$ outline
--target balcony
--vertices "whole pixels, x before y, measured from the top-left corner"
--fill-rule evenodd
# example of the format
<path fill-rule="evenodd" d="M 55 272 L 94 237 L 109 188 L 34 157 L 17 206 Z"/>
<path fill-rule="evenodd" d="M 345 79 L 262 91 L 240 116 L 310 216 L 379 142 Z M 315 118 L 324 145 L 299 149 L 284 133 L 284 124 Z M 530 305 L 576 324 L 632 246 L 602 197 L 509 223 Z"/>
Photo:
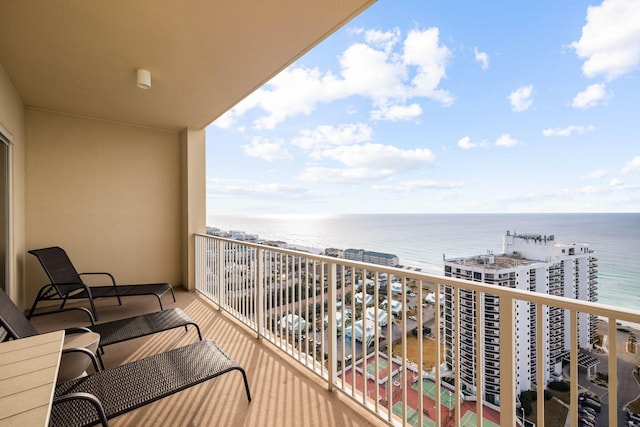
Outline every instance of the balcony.
<path fill-rule="evenodd" d="M 551 380 L 546 365 L 559 363 L 558 355 L 568 353 L 572 361 L 579 361 L 590 342 L 580 342 L 579 328 L 585 318 L 579 312 L 597 316 L 608 321 L 608 327 L 600 325 L 600 332 L 608 336 L 609 357 L 603 362 L 610 378 L 618 378 L 618 359 L 623 358 L 615 322 L 640 323 L 640 312 L 618 309 L 598 304 L 458 279 L 316 255 L 202 235 L 196 237 L 196 288 L 263 339 L 268 341 L 319 379 L 327 389 L 350 397 L 353 403 L 368 411 L 380 421 L 393 425 L 444 425 L 451 420 L 457 425 L 470 411 L 477 420 L 487 418 L 502 426 L 513 425 L 517 415 L 516 400 L 515 322 L 506 323 L 492 331 L 486 324 L 487 316 L 500 314 L 501 319 L 515 318 L 517 306 L 527 307 L 535 318 L 535 343 L 542 343 L 550 328 L 558 339 L 546 355 L 539 347 L 531 369 L 530 384 L 546 384 Z M 408 318 L 391 319 L 369 339 L 352 341 L 337 331 L 331 317 L 347 307 L 354 313 L 364 313 L 366 308 L 352 297 L 350 280 L 370 279 L 376 282 L 380 276 L 392 276 L 417 295 L 413 302 L 404 291 L 401 296 Z M 444 348 L 434 345 L 434 360 L 443 362 L 446 354 L 449 370 L 425 366 L 424 342 L 418 340 L 417 349 L 409 345 L 410 330 L 421 324 L 430 326 L 436 343 L 451 340 Z M 463 310 L 471 294 L 478 308 L 487 294 L 499 297 L 499 307 L 486 307 L 474 321 L 476 346 L 470 346 L 464 332 L 471 322 L 461 318 L 470 314 Z M 280 330 L 277 319 L 294 312 L 314 326 L 303 336 Z M 444 392 L 430 396 L 426 392 L 434 387 L 440 383 L 453 396 L 462 396 L 461 384 L 494 402 L 500 402 L 500 407 L 472 398 L 444 400 Z M 579 381 L 571 381 L 570 423 L 577 425 Z M 423 307 L 420 303 L 427 292 L 446 295 L 445 306 Z M 614 408 L 630 396 L 618 396 L 614 386 L 608 394 L 607 406 Z M 571 378 L 581 378 L 583 367 L 571 362 L 563 374 Z M 389 292 L 373 288 L 373 301 L 392 298 Z M 617 425 L 622 414 L 610 410 L 606 416 L 610 425 Z M 249 276 L 228 273 L 238 270 L 238 263 L 256 273 Z M 544 413 L 543 389 L 538 389 L 537 411 Z M 486 366 L 490 359 L 505 369 L 490 372 Z M 443 334 L 442 312 L 454 314 L 447 319 L 447 334 Z M 481 350 L 489 336 L 496 352 Z M 476 372 L 475 384 L 470 384 L 465 372 Z M 485 365 L 483 369 L 465 365 L 479 361 Z M 570 348 L 564 348 L 565 333 L 571 343 Z M 330 318 L 327 327 L 317 319 Z M 559 331 L 557 326 L 566 324 L 566 331 Z M 474 357 L 463 353 L 471 348 Z M 435 411 L 436 406 L 447 410 Z"/>
<path fill-rule="evenodd" d="M 117 427 L 147 425 L 196 426 L 286 426 L 296 427 L 303 424 L 309 426 L 343 425 L 348 426 L 369 426 L 380 422 L 342 394 L 327 392 L 326 387 L 318 378 L 301 370 L 293 360 L 277 350 L 265 340 L 258 340 L 250 330 L 219 310 L 206 298 L 197 293 L 186 292 L 182 287 L 176 290 L 177 304 L 167 303 L 167 307 L 180 307 L 201 326 L 203 338 L 213 340 L 246 369 L 253 400 L 248 404 L 239 374 L 231 373 L 191 388 L 111 420 L 110 426 Z M 192 329 L 186 332 L 180 329 L 114 345 L 106 348 L 104 360 L 107 367 L 121 364 L 196 341 L 197 333 Z M 114 302 L 103 299 L 96 301 L 102 322 L 157 310 L 157 303 L 151 298 L 128 298 L 126 304 L 119 306 Z M 35 317 L 31 320 L 39 331 L 43 332 L 86 323 L 86 316 L 72 313 Z"/>
<path fill-rule="evenodd" d="M 543 324 L 545 308 L 550 306 L 571 312 L 571 336 L 577 337 L 577 312 L 588 313 L 608 319 L 609 363 L 597 371 L 608 372 L 610 378 L 626 378 L 628 365 L 619 363 L 624 357 L 624 336 L 615 329 L 617 320 L 640 323 L 640 313 L 606 306 L 420 273 L 198 235 L 196 239 L 196 283 L 198 292 L 177 292 L 177 304 L 201 326 L 204 337 L 215 341 L 247 370 L 254 401 L 248 404 L 244 398 L 241 384 L 234 375 L 225 375 L 114 419 L 113 426 L 149 424 L 192 425 L 210 425 L 212 421 L 221 426 L 423 425 L 461 425 L 466 413 L 472 412 L 501 426 L 514 426 L 517 415 L 514 345 L 507 344 L 516 332 L 514 324 L 502 326 L 491 347 L 482 354 L 486 333 L 480 321 L 476 323 L 476 345 L 466 348 L 474 354 L 459 354 L 455 349 L 461 349 L 461 322 L 454 316 L 452 320 L 454 342 L 451 348 L 433 347 L 431 356 L 442 362 L 448 353 L 451 365 L 461 364 L 460 372 L 428 369 L 424 351 L 409 349 L 410 330 L 417 324 L 431 325 L 435 342 L 443 340 L 439 305 L 415 311 L 416 321 L 403 317 L 389 320 L 388 326 L 372 331 L 373 338 L 368 346 L 362 339 L 352 341 L 336 330 L 335 313 L 350 309 L 355 317 L 367 310 L 349 297 L 350 279 L 393 274 L 416 292 L 419 302 L 426 287 L 439 294 L 444 286 L 453 288 L 451 304 L 461 304 L 457 289 L 468 288 L 480 300 L 485 292 L 499 295 L 503 319 L 515 315 L 515 301 L 533 303 L 539 325 Z M 108 367 L 192 342 L 197 339 L 193 331 L 177 330 L 108 347 L 104 357 Z M 157 309 L 153 301 L 140 297 L 121 307 L 105 300 L 98 301 L 101 320 L 106 321 Z M 46 331 L 77 324 L 85 320 L 69 313 L 64 315 L 37 317 L 32 320 L 39 330 Z M 540 350 L 533 361 L 534 383 L 547 384 L 545 365 L 565 351 L 553 348 L 547 356 Z M 298 335 L 282 327 L 278 320 L 290 313 L 297 313 L 313 326 Z M 571 380 L 570 425 L 577 425 L 579 383 Z M 500 401 L 500 407 L 469 397 L 454 399 L 464 393 L 454 384 L 464 384 L 481 396 Z M 611 408 L 628 401 L 612 386 L 603 401 Z M 613 426 L 624 420 L 618 411 L 610 411 L 599 420 Z M 579 366 L 572 362 L 563 372 L 571 378 L 579 378 Z M 578 360 L 577 338 L 568 351 L 573 361 Z M 539 328 L 536 342 L 544 342 L 544 331 Z M 467 366 L 480 360 L 485 369 Z M 441 384 L 441 393 L 431 393 L 435 384 Z M 416 340 L 424 346 L 432 337 Z M 543 397 L 536 408 L 543 413 Z M 388 337 L 398 343 L 387 347 Z M 379 301 L 378 290 L 374 289 L 374 300 Z M 361 354 L 367 354 L 365 364 Z"/>

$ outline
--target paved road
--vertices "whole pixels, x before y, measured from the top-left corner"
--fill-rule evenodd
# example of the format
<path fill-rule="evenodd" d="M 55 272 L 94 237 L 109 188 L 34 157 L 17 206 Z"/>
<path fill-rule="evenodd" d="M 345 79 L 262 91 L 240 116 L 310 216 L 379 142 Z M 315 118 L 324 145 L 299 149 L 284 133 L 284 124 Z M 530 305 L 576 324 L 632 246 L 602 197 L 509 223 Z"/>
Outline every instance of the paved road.
<path fill-rule="evenodd" d="M 633 369 L 640 364 L 640 354 L 626 353 L 626 343 L 628 336 L 627 332 L 617 331 L 617 338 L 618 372 L 617 390 L 618 396 L 618 427 L 622 427 L 627 425 L 627 419 L 624 407 L 629 403 L 633 401 L 640 396 L 640 386 L 633 375 Z M 583 387 L 597 394 L 601 399 L 603 404 L 601 413 L 597 419 L 600 425 L 607 425 L 609 407 L 607 403 L 609 390 L 599 386 L 590 381 L 587 377 L 586 370 L 580 369 L 579 378 L 579 384 Z M 608 355 L 593 353 L 591 355 L 601 361 L 597 368 L 599 372 L 607 372 L 608 368 Z M 607 333 L 607 327 L 605 323 L 601 322 L 600 329 L 602 333 Z"/>

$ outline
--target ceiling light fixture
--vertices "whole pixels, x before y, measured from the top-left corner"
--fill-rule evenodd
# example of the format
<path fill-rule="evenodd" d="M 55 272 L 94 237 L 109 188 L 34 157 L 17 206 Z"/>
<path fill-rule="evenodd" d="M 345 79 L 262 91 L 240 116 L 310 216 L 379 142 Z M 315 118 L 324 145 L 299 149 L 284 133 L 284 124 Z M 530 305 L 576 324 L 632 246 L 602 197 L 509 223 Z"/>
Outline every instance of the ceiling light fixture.
<path fill-rule="evenodd" d="M 150 89 L 151 87 L 151 75 L 150 71 L 143 69 L 138 69 L 137 72 L 137 87 L 143 89 Z"/>

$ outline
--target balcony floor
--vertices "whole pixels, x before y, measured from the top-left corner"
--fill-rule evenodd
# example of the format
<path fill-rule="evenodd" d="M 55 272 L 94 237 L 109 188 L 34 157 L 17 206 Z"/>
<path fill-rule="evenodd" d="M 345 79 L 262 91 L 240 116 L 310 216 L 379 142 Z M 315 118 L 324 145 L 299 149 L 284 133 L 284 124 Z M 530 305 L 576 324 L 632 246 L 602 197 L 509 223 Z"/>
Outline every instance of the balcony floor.
<path fill-rule="evenodd" d="M 208 302 L 203 296 L 177 288 L 175 305 L 166 295 L 163 301 L 165 308 L 180 307 L 200 326 L 203 338 L 213 340 L 246 370 L 253 400 L 247 403 L 240 374 L 233 372 L 183 391 L 111 420 L 112 426 L 166 425 L 177 426 L 324 426 L 361 426 L 384 425 L 384 423 L 368 413 L 340 392 L 329 392 L 317 377 L 303 368 L 297 367 L 291 359 L 264 340 L 259 340 L 246 328 Z M 192 327 L 188 332 L 180 329 L 109 346 L 104 355 L 104 362 L 108 368 L 196 341 L 197 334 Z M 158 306 L 154 297 L 127 297 L 121 307 L 114 301 L 99 299 L 97 304 L 101 322 L 132 316 L 157 310 Z M 31 322 L 41 333 L 72 326 L 87 325 L 86 315 L 70 313 L 34 317 Z"/>

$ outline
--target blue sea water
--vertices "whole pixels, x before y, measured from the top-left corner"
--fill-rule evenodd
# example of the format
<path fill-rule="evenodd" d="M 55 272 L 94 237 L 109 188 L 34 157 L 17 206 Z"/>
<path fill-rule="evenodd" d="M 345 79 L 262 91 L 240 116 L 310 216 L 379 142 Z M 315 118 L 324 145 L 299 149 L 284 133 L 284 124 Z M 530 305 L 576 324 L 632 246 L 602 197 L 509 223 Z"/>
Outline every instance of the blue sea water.
<path fill-rule="evenodd" d="M 369 214 L 304 217 L 210 216 L 208 225 L 227 230 L 241 230 L 251 234 L 257 234 L 260 238 L 286 241 L 290 244 L 322 250 L 329 247 L 342 248 L 355 248 L 390 253 L 398 256 L 402 265 L 422 268 L 427 272 L 442 273 L 443 254 L 448 258 L 479 255 L 491 251 L 496 254 L 502 253 L 502 238 L 506 232 L 554 235 L 556 242 L 577 243 L 587 243 L 598 259 L 598 283 L 599 302 L 625 308 L 640 309 L 640 213 L 610 213 L 582 214 L 567 213 L 563 214 Z"/>

